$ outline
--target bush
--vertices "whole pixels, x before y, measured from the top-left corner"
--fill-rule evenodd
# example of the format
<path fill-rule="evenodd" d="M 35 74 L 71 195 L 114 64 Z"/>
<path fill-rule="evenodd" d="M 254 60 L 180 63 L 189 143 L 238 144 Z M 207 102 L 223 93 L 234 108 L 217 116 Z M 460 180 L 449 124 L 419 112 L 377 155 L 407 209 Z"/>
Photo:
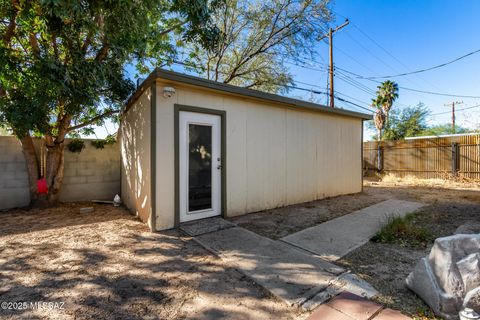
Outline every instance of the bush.
<path fill-rule="evenodd" d="M 416 214 L 411 213 L 403 217 L 395 216 L 397 217 L 390 217 L 387 222 L 376 234 L 371 240 L 375 242 L 386 243 L 394 243 L 406 246 L 420 246 L 424 247 L 435 239 L 433 236 L 428 230 L 421 226 L 417 225 L 416 220 L 415 222 Z"/>
<path fill-rule="evenodd" d="M 75 153 L 79 153 L 85 148 L 85 144 L 83 140 L 75 138 L 76 139 L 72 139 L 67 145 L 68 150 L 71 152 Z"/>
<path fill-rule="evenodd" d="M 105 139 L 101 139 L 93 140 L 91 143 L 95 148 L 100 149 L 104 149 L 105 145 L 107 145 L 112 144 L 116 142 L 116 137 L 113 135 L 108 135 Z"/>

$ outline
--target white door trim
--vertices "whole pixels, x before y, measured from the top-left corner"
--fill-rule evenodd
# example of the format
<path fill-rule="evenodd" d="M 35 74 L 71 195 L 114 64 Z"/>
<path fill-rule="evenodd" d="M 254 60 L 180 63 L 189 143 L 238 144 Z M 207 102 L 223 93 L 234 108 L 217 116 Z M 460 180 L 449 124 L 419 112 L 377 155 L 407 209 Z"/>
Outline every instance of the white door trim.
<path fill-rule="evenodd" d="M 221 146 L 221 116 L 209 114 L 186 111 L 179 111 L 178 140 L 179 155 L 178 159 L 179 173 L 179 223 L 221 215 L 222 205 L 221 185 L 222 181 L 221 177 L 222 173 L 221 166 L 222 153 Z M 189 210 L 189 182 L 190 162 L 189 143 L 190 139 L 189 134 L 190 125 L 197 125 L 211 127 L 211 146 L 210 155 L 211 185 L 211 206 L 197 210 Z"/>

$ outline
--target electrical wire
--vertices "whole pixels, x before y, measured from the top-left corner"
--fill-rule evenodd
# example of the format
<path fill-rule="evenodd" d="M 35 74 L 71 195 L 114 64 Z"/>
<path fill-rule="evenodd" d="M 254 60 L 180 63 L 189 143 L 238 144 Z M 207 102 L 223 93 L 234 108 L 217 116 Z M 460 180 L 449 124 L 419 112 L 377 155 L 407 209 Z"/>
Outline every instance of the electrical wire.
<path fill-rule="evenodd" d="M 480 96 L 468 95 L 461 94 L 445 93 L 429 91 L 415 89 L 407 87 L 399 86 L 399 88 L 404 90 L 433 95 L 464 98 L 469 98 L 480 99 Z M 382 83 L 381 81 L 373 80 L 374 79 L 369 79 L 358 74 L 339 67 L 335 68 L 354 76 L 358 79 L 368 80 L 372 82 L 374 82 L 378 84 Z"/>
<path fill-rule="evenodd" d="M 456 111 L 454 112 L 460 112 L 466 110 L 475 108 L 480 107 L 480 104 L 479 104 L 477 105 L 476 105 L 464 108 L 454 110 Z M 447 114 L 451 113 L 451 111 L 445 111 L 447 112 L 443 112 L 432 114 L 429 116 L 434 116 L 438 115 Z"/>
<path fill-rule="evenodd" d="M 322 95 L 327 95 L 329 94 L 325 91 L 314 90 L 312 89 L 301 87 L 293 85 L 286 85 L 285 87 L 292 89 L 309 92 L 312 93 Z M 337 96 L 333 97 L 338 100 L 352 105 L 372 113 L 372 110 L 353 102 L 342 98 Z M 173 61 L 174 65 L 175 64 L 186 66 L 190 66 L 189 65 L 183 62 L 179 61 Z M 247 78 L 246 78 L 248 80 L 252 80 Z M 311 86 L 315 86 L 317 85 L 313 85 Z M 310 85 L 312 84 L 307 84 Z"/>
<path fill-rule="evenodd" d="M 415 74 L 421 73 L 429 71 L 443 67 L 449 65 L 453 63 L 480 52 L 480 49 L 473 51 L 454 59 L 444 63 L 434 66 L 414 71 L 397 74 L 391 75 L 377 76 L 373 76 L 363 77 L 361 78 L 370 79 L 382 79 L 400 77 Z"/>

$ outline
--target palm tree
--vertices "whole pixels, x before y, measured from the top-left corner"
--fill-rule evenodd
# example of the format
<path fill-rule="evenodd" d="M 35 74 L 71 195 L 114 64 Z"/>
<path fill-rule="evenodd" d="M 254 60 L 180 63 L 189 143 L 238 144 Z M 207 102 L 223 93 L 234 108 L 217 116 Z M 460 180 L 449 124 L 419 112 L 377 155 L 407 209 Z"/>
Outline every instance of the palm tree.
<path fill-rule="evenodd" d="M 378 170 L 381 171 L 382 169 L 382 155 L 381 146 L 380 142 L 382 138 L 382 131 L 386 124 L 388 123 L 389 113 L 392 107 L 393 103 L 398 97 L 398 86 L 394 81 L 387 80 L 377 87 L 376 98 L 372 100 L 372 107 L 376 108 L 374 116 L 374 122 L 378 132 L 377 141 L 378 139 L 378 155 L 377 153 Z"/>
<path fill-rule="evenodd" d="M 377 99 L 380 98 L 381 102 L 381 107 L 385 115 L 386 121 L 388 123 L 389 113 L 394 101 L 398 98 L 398 84 L 392 81 L 388 80 L 377 87 L 378 88 L 377 95 Z"/>

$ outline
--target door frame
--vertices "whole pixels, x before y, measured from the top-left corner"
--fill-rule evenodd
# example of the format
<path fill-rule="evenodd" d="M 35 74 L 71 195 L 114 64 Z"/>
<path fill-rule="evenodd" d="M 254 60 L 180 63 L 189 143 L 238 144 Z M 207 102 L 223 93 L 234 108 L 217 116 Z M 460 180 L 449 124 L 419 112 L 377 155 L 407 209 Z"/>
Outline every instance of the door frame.
<path fill-rule="evenodd" d="M 179 128 L 180 112 L 184 111 L 205 114 L 220 116 L 220 126 L 221 124 L 220 132 L 221 156 L 220 154 L 221 162 L 221 187 L 220 191 L 221 205 L 221 217 L 226 217 L 226 156 L 227 152 L 226 143 L 226 111 L 186 105 L 174 104 L 174 160 L 175 182 L 175 212 L 174 219 L 175 227 L 179 227 L 180 223 L 180 165 L 179 142 Z"/>

